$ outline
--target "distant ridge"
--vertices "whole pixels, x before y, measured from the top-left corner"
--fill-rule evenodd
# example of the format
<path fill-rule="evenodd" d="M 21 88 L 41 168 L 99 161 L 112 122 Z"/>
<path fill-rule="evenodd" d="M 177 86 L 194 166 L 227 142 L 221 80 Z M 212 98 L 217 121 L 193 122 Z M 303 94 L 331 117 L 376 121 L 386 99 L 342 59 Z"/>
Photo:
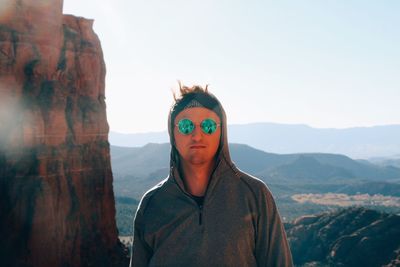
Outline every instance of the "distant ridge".
<path fill-rule="evenodd" d="M 140 147 L 145 145 L 149 143 L 164 143 L 168 142 L 168 135 L 166 131 L 160 132 L 137 133 L 121 133 L 110 131 L 109 136 L 109 140 L 110 144 L 114 146 L 129 147 Z"/>
<path fill-rule="evenodd" d="M 374 157 L 391 157 L 400 154 L 400 125 L 388 125 L 368 127 L 358 127 L 342 129 L 318 128 L 313 128 L 306 125 L 296 124 L 258 123 L 250 123 L 252 124 L 228 125 L 229 141 L 232 143 L 237 143 L 246 144 L 258 149 L 274 153 L 288 154 L 289 153 L 309 153 L 316 152 L 338 154 L 342 154 L 355 159 L 366 159 Z M 169 141 L 168 135 L 165 130 L 164 132 L 158 132 L 131 134 L 123 134 L 110 132 L 109 138 L 111 145 L 130 147 L 142 146 L 148 143 L 165 143 Z"/>
<path fill-rule="evenodd" d="M 249 173 L 269 181 L 317 181 L 363 179 L 375 181 L 381 181 L 393 179 L 400 179 L 400 168 L 389 166 L 380 166 L 362 161 L 357 161 L 343 155 L 320 153 L 280 154 L 268 153 L 251 147 L 247 145 L 230 143 L 229 145 L 233 161 L 241 169 Z M 132 148 L 111 146 L 111 161 L 114 175 L 118 178 L 127 175 L 144 179 L 154 172 L 162 176 L 158 178 L 168 175 L 170 145 L 167 143 L 162 144 L 148 144 L 142 147 L 136 147 Z"/>

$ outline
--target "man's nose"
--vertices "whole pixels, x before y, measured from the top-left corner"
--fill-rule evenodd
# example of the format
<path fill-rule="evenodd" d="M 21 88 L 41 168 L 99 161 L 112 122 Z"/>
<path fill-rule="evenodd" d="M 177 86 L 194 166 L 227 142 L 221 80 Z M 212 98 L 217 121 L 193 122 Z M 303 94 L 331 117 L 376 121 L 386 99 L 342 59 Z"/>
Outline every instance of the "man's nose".
<path fill-rule="evenodd" d="M 192 140 L 195 141 L 199 141 L 203 138 L 202 137 L 203 134 L 201 128 L 198 126 L 196 126 L 192 133 Z"/>

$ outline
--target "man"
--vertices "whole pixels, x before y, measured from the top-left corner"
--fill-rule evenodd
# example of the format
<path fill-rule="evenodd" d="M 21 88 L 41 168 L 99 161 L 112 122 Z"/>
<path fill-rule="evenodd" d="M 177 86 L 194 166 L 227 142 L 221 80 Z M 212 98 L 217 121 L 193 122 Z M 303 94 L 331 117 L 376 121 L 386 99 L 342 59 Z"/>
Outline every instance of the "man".
<path fill-rule="evenodd" d="M 262 181 L 239 170 L 231 161 L 228 147 L 226 115 L 219 101 L 206 89 L 196 86 L 191 88 L 180 85 L 180 97 L 176 98 L 169 115 L 169 131 L 171 147 L 170 164 L 170 174 L 166 179 L 145 194 L 140 203 L 134 222 L 134 238 L 132 250 L 131 267 L 150 266 L 292 266 L 292 260 L 284 229 L 273 198 L 269 190 Z"/>

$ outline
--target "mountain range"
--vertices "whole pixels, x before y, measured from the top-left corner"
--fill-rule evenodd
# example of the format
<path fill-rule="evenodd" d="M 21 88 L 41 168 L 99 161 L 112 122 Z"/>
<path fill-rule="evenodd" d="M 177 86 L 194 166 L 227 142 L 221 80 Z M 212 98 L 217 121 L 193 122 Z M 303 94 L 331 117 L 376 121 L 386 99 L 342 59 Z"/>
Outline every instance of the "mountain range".
<path fill-rule="evenodd" d="M 275 180 L 283 181 L 288 180 L 294 181 L 303 180 L 318 180 L 357 179 L 377 180 L 400 179 L 400 168 L 389 166 L 381 166 L 375 165 L 366 161 L 357 161 L 343 155 L 320 153 L 281 154 L 269 153 L 241 144 L 229 144 L 232 159 L 240 169 L 270 181 Z M 166 143 L 164 144 L 148 144 L 142 147 L 121 147 L 111 146 L 111 154 L 113 173 L 118 176 L 131 175 L 137 177 L 145 177 L 153 173 L 161 170 L 165 170 L 165 177 L 168 173 L 170 145 Z"/>
<path fill-rule="evenodd" d="M 342 154 L 355 159 L 366 159 L 374 157 L 392 157 L 399 154 L 400 150 L 400 125 L 391 125 L 367 127 L 359 127 L 342 129 L 324 128 L 314 128 L 306 125 L 296 124 L 256 123 L 246 124 L 228 125 L 228 140 L 232 143 L 237 143 L 246 144 L 255 148 L 274 153 L 286 154 L 293 153 L 312 153 L 316 152 L 338 154 Z M 167 131 L 159 132 L 128 134 L 123 134 L 110 131 L 109 138 L 111 145 L 127 147 L 138 147 L 146 145 L 148 143 L 165 143 L 169 141 Z"/>
<path fill-rule="evenodd" d="M 232 159 L 237 167 L 265 181 L 278 196 L 299 193 L 317 193 L 322 192 L 388 194 L 394 196 L 400 195 L 399 180 L 400 182 L 400 167 L 375 165 L 367 161 L 354 160 L 343 155 L 319 153 L 279 154 L 269 153 L 241 144 L 229 144 Z M 111 160 L 114 176 L 114 189 L 117 195 L 129 196 L 139 199 L 144 192 L 156 184 L 168 175 L 170 146 L 167 142 L 163 144 L 148 144 L 142 147 L 121 147 L 111 146 Z"/>

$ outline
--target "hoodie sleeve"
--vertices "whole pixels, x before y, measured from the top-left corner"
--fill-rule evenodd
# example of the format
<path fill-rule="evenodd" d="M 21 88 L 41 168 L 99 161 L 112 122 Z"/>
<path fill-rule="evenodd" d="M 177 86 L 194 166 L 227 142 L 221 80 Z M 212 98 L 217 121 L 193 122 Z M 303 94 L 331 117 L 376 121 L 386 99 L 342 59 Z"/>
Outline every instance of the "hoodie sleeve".
<path fill-rule="evenodd" d="M 259 267 L 264 266 L 286 266 L 290 267 L 293 266 L 292 258 L 285 231 L 273 197 L 268 189 L 264 184 L 259 196 L 259 216 L 257 222 L 256 251 L 255 251 L 257 262 Z"/>
<path fill-rule="evenodd" d="M 148 264 L 152 254 L 152 250 L 145 241 L 143 237 L 143 213 L 142 215 L 143 208 L 141 203 L 135 216 L 133 227 L 134 232 L 132 248 L 131 256 L 130 267 L 143 267 L 148 266 Z"/>

